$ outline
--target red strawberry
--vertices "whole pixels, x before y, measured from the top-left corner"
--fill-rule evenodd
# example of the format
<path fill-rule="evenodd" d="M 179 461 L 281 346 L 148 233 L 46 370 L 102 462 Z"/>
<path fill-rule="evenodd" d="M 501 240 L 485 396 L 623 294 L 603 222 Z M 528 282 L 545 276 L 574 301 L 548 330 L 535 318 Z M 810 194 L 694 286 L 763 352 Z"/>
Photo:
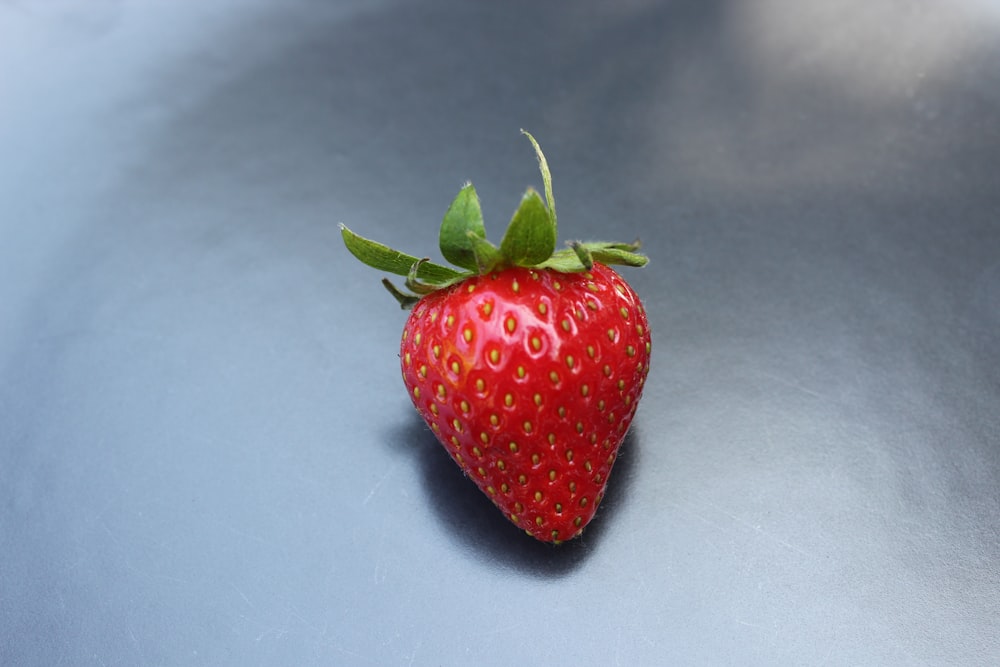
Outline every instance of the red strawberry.
<path fill-rule="evenodd" d="M 403 254 L 356 235 L 342 225 L 343 239 L 353 254 L 371 266 L 406 276 L 412 296 L 383 281 L 404 307 L 414 307 L 403 331 L 400 353 L 403 378 L 415 407 L 459 466 L 513 523 L 541 541 L 558 542 L 577 536 L 592 519 L 604 493 L 619 448 L 633 418 L 649 368 L 650 338 L 647 317 L 636 293 L 606 263 L 644 266 L 646 258 L 636 253 L 637 244 L 573 243 L 571 249 L 555 252 L 556 218 L 548 166 L 535 140 L 525 132 L 537 151 L 548 206 L 532 188 L 527 192 L 498 249 L 486 240 L 479 203 L 471 184 L 464 186 L 446 214 L 441 229 L 441 250 L 446 259 L 467 270 L 460 272 Z"/>

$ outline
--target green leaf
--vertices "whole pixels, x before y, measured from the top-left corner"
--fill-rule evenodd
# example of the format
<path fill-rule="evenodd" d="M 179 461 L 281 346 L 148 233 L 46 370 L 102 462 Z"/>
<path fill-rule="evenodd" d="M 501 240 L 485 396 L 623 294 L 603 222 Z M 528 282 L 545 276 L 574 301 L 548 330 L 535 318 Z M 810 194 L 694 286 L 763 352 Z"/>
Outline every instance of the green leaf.
<path fill-rule="evenodd" d="M 581 244 L 588 249 L 594 261 L 606 264 L 621 265 L 635 267 L 646 266 L 649 258 L 636 252 L 641 248 L 641 243 L 637 240 L 631 243 L 603 242 L 593 242 Z"/>
<path fill-rule="evenodd" d="M 548 210 L 537 191 L 530 187 L 525 194 L 506 231 L 500 246 L 500 252 L 508 263 L 519 266 L 535 266 L 547 260 L 554 252 L 556 241 L 556 229 Z"/>
<path fill-rule="evenodd" d="M 342 237 L 347 248 L 356 258 L 368 266 L 402 276 L 408 276 L 413 265 L 418 262 L 419 258 L 397 251 L 382 244 L 357 235 L 344 225 L 340 224 Z M 453 282 L 464 275 L 448 267 L 428 262 L 422 262 L 416 276 L 427 283 L 437 285 Z"/>
<path fill-rule="evenodd" d="M 476 271 L 480 274 L 485 274 L 492 271 L 503 262 L 503 258 L 499 249 L 487 240 L 479 237 L 470 232 L 469 237 L 475 259 Z"/>
<path fill-rule="evenodd" d="M 634 252 L 638 247 L 638 243 L 629 244 L 596 242 L 588 243 L 580 243 L 576 242 L 571 244 L 570 248 L 557 251 L 546 261 L 538 266 L 541 268 L 546 268 L 565 273 L 581 272 L 590 268 L 584 260 L 589 258 L 590 262 L 598 262 L 608 265 L 621 265 L 633 267 L 642 267 L 648 263 L 648 257 Z"/>
<path fill-rule="evenodd" d="M 591 251 L 585 244 L 575 241 L 570 243 L 570 247 L 574 252 L 584 268 L 591 269 L 593 265 L 593 257 Z"/>
<path fill-rule="evenodd" d="M 648 262 L 648 257 L 637 253 L 625 250 L 609 245 L 609 246 L 590 250 L 593 260 L 608 265 L 618 265 L 634 267 L 644 267 Z"/>
<path fill-rule="evenodd" d="M 587 267 L 583 265 L 577 253 L 571 249 L 564 249 L 555 252 L 550 258 L 538 266 L 537 268 L 551 269 L 561 273 L 575 273 L 587 270 Z"/>
<path fill-rule="evenodd" d="M 545 195 L 551 217 L 553 227 L 557 229 L 557 217 L 555 203 L 552 188 L 551 174 L 545 157 L 536 139 L 529 133 L 521 128 L 521 133 L 525 135 L 531 143 L 536 153 L 542 178 Z"/>
<path fill-rule="evenodd" d="M 406 287 L 414 293 L 418 295 L 427 295 L 439 288 L 435 285 L 420 282 L 419 277 L 420 268 L 430 260 L 427 257 L 419 260 L 412 266 L 405 282 Z"/>
<path fill-rule="evenodd" d="M 416 295 L 407 294 L 398 289 L 393 283 L 386 278 L 383 278 L 382 284 L 397 301 L 402 309 L 406 310 L 410 309 L 419 301 L 421 297 Z"/>
<path fill-rule="evenodd" d="M 439 244 L 443 257 L 453 264 L 469 270 L 478 270 L 472 237 L 485 239 L 485 231 L 479 198 L 472 184 L 468 182 L 459 192 L 445 214 L 440 229 Z"/>

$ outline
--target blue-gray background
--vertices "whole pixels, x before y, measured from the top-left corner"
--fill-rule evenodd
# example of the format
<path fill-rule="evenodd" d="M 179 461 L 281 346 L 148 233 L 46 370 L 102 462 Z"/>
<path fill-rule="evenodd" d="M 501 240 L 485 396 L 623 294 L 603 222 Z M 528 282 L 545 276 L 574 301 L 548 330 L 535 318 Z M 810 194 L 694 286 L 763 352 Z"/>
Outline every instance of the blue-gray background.
<path fill-rule="evenodd" d="M 1000 650 L 1000 3 L 876 1 L 390 2 L 55 0 L 0 5 L 0 665 L 996 664 Z M 646 301 L 654 334 L 653 372 L 604 506 L 584 538 L 556 549 L 535 543 L 506 523 L 452 465 L 412 411 L 399 380 L 396 352 L 404 315 L 378 284 L 380 273 L 356 265 L 339 244 L 337 221 L 419 255 L 436 255 L 436 224 L 463 180 L 475 182 L 496 240 L 525 186 L 539 181 L 521 126 L 536 134 L 551 160 L 564 238 L 643 239 L 652 263 L 626 276 Z"/>

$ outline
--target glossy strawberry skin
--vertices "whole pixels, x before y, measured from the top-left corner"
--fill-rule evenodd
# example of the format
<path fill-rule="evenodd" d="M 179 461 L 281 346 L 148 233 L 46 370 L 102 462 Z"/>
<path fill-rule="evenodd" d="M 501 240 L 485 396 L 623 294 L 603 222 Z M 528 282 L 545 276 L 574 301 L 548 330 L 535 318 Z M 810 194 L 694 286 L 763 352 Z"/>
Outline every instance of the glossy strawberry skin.
<path fill-rule="evenodd" d="M 541 541 L 558 542 L 577 536 L 596 514 L 622 441 L 632 421 L 649 368 L 651 339 L 646 314 L 636 294 L 615 271 L 597 262 L 589 272 L 561 273 L 546 269 L 512 268 L 471 278 L 423 297 L 414 307 L 403 331 L 400 355 L 404 382 L 415 406 L 449 454 L 513 523 Z"/>

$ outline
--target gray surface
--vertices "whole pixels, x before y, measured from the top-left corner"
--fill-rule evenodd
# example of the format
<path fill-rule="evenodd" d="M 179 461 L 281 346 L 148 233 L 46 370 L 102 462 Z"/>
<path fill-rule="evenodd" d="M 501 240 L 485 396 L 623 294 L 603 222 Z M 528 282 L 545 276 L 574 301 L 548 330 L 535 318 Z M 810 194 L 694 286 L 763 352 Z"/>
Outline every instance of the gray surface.
<path fill-rule="evenodd" d="M 861 2 L 485 3 L 127 2 L 0 3 L 0 665 L 988 664 L 1000 662 L 1000 193 L 1000 9 L 995 2 Z M 336 221 L 418 253 L 435 254 L 435 226 L 463 179 L 476 182 L 494 238 L 537 172 L 520 126 L 539 136 L 553 169 L 564 237 L 643 238 L 654 263 L 626 275 L 646 301 L 654 334 L 653 373 L 605 505 L 584 538 L 553 550 L 512 529 L 459 474 L 414 415 L 400 384 L 396 353 L 403 315 L 378 285 L 379 273 L 356 266 L 339 244 Z"/>

